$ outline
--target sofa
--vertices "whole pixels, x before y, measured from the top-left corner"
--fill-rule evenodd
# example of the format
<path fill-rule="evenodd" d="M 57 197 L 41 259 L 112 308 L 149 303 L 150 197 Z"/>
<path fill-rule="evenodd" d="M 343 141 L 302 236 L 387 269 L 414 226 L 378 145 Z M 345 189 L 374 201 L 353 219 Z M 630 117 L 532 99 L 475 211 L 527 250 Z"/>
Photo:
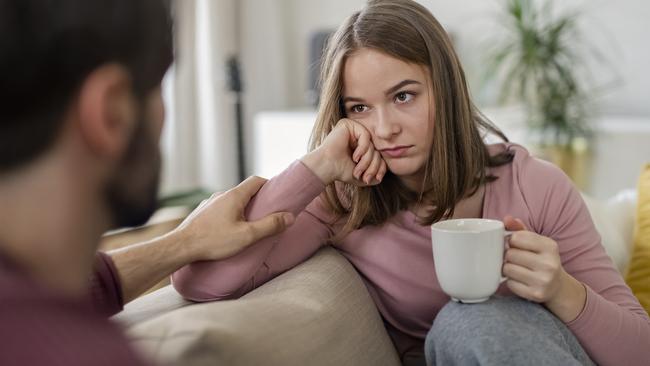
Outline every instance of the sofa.
<path fill-rule="evenodd" d="M 113 319 L 122 324 L 135 347 L 160 364 L 197 365 L 357 365 L 398 366 L 400 361 L 381 319 L 360 277 L 350 263 L 332 248 L 323 248 L 310 259 L 237 300 L 195 304 L 185 300 L 169 285 L 137 299 L 126 306 L 123 312 Z M 623 192 L 608 200 L 598 200 L 585 196 L 585 200 L 603 240 L 603 245 L 618 269 L 623 273 L 629 261 L 633 239 L 636 192 L 632 190 Z"/>

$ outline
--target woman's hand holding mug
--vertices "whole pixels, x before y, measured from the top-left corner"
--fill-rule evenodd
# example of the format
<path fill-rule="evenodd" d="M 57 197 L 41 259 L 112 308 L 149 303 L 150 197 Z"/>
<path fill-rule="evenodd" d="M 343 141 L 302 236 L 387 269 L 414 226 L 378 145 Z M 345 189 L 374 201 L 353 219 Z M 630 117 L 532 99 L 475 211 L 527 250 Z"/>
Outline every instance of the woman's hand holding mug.
<path fill-rule="evenodd" d="M 515 294 L 526 299 L 543 304 L 559 318 L 566 322 L 574 320 L 583 309 L 586 299 L 586 290 L 581 283 L 565 271 L 561 262 L 558 244 L 552 239 L 527 230 L 523 222 L 510 216 L 505 216 L 504 222 L 507 229 L 514 231 L 509 242 L 509 247 L 506 252 L 503 273 L 508 279 L 507 286 Z"/>

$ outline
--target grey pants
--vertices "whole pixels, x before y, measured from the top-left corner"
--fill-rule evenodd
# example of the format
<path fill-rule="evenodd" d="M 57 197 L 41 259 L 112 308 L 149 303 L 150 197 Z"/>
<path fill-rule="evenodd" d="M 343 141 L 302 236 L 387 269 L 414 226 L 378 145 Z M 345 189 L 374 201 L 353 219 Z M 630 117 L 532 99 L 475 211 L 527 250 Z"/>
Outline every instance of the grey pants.
<path fill-rule="evenodd" d="M 566 326 L 556 317 L 540 305 L 515 297 L 495 297 L 485 302 L 477 304 L 463 304 L 450 302 L 439 312 L 425 341 L 425 353 L 427 365 L 588 365 L 594 365 L 577 340 Z"/>

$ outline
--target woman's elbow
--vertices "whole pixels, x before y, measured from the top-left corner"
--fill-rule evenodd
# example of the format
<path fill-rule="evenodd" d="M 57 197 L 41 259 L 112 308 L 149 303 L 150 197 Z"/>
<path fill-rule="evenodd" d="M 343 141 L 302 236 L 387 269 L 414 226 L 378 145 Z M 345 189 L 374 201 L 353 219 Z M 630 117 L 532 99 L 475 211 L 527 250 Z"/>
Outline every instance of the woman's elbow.
<path fill-rule="evenodd" d="M 203 302 L 228 299 L 230 294 L 219 288 L 217 281 L 213 280 L 212 276 L 201 273 L 204 271 L 194 271 L 191 264 L 178 270 L 171 275 L 171 283 L 175 290 L 185 299 L 197 302 Z"/>

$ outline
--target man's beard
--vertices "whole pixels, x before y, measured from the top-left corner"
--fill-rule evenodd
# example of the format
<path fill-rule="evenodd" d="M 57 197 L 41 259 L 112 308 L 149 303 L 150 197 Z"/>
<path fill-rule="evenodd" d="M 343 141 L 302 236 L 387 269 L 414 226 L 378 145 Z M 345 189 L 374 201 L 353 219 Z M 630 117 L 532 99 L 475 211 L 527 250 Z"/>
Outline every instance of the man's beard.
<path fill-rule="evenodd" d="M 142 118 L 135 131 L 122 161 L 112 180 L 108 183 L 106 195 L 107 203 L 112 220 L 113 228 L 140 226 L 147 222 L 158 206 L 157 198 L 161 160 L 158 144 L 153 132 L 149 131 L 147 122 Z"/>

